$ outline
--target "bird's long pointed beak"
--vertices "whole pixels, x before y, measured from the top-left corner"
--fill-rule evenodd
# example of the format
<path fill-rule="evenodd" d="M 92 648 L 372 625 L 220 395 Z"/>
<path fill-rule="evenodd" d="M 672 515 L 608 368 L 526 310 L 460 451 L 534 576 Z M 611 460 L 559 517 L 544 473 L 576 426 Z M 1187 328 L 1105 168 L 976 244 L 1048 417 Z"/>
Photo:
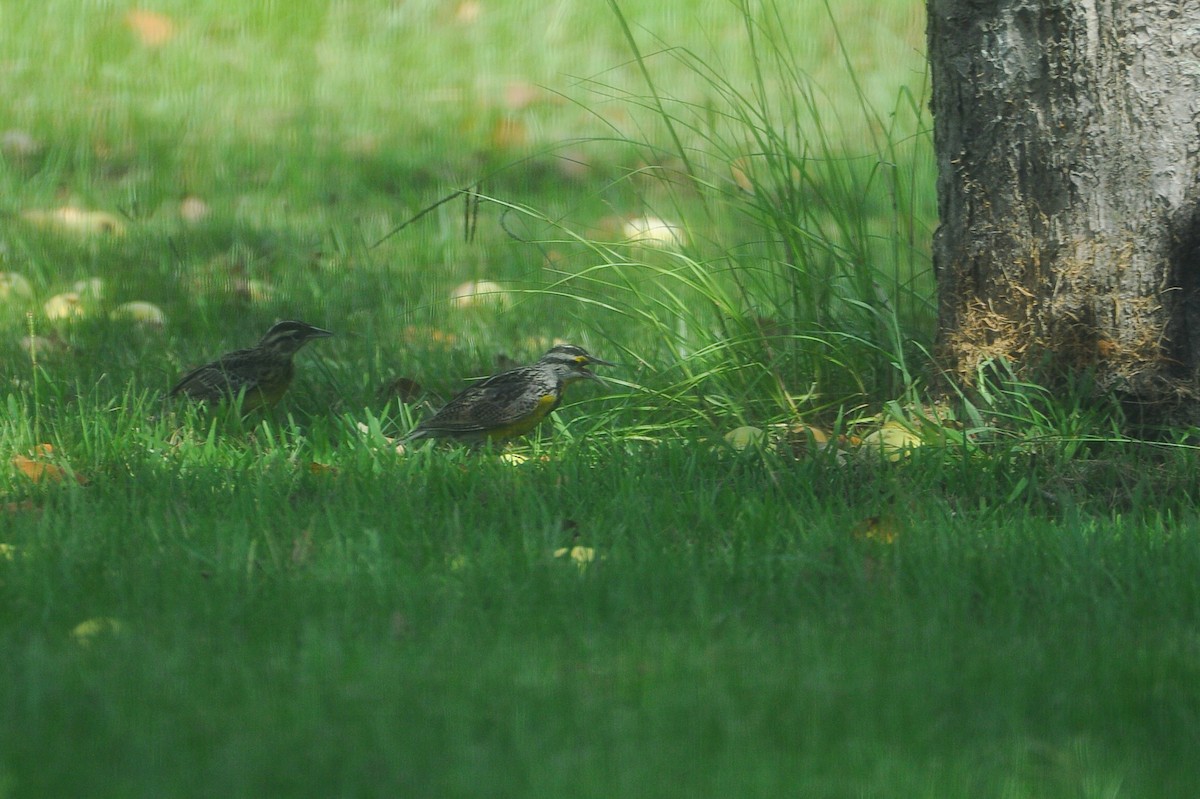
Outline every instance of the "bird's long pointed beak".
<path fill-rule="evenodd" d="M 319 328 L 313 327 L 308 333 L 308 338 L 314 338 L 333 337 L 335 334 L 329 331 Z"/>

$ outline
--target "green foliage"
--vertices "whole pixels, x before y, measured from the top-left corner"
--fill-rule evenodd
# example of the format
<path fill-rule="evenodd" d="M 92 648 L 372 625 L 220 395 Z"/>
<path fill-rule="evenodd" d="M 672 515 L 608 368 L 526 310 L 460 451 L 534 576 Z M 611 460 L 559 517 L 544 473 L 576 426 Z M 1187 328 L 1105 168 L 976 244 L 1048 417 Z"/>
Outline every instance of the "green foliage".
<path fill-rule="evenodd" d="M 561 270 L 564 279 L 553 290 L 614 312 L 609 328 L 645 333 L 647 358 L 667 361 L 671 368 L 651 387 L 700 417 L 723 423 L 791 417 L 913 392 L 921 376 L 911 361 L 930 341 L 933 321 L 932 282 L 926 246 L 933 216 L 927 122 L 920 96 L 903 87 L 886 115 L 875 111 L 859 83 L 851 81 L 859 118 L 851 122 L 827 115 L 832 105 L 802 67 L 781 6 L 741 4 L 740 50 L 751 54 L 751 74 L 732 73 L 687 48 L 665 48 L 654 57 L 645 55 L 631 24 L 613 4 L 649 93 L 624 98 L 662 124 L 652 130 L 665 146 L 648 137 L 639 142 L 645 165 L 631 178 L 648 213 L 625 224 L 626 244 L 590 241 L 588 267 Z M 705 88 L 702 102 L 671 95 L 671 78 L 683 69 Z"/>
<path fill-rule="evenodd" d="M 20 274 L 30 289 L 0 294 L 0 463 L 0 796 L 864 796 L 1185 795 L 1200 711 L 1194 698 L 1200 518 L 1190 438 L 1152 447 L 1116 434 L 1119 412 L 1016 381 L 997 363 L 949 408 L 922 402 L 921 373 L 932 324 L 926 242 L 933 216 L 918 3 L 874 0 L 766 5 L 554 2 L 156 3 L 176 27 L 165 45 L 140 43 L 123 3 L 0 3 L 1 132 L 11 132 L 0 155 L 0 271 Z M 505 453 L 436 447 L 400 454 L 392 440 L 471 377 L 538 355 L 557 337 L 619 362 L 608 387 L 576 386 L 543 434 Z M 278 318 L 302 318 L 338 334 L 300 353 L 293 390 L 269 415 L 165 403 L 163 394 L 184 369 L 255 341 Z M 67 207 L 110 214 L 125 234 L 83 234 L 23 214 Z M 894 422 L 919 444 L 881 457 L 846 442 Z M 802 414 L 830 422 L 831 446 L 786 428 Z M 128 300 L 156 303 L 165 321 L 143 324 L 117 312 Z M 50 319 L 47 300 L 77 290 L 80 315 Z M 500 287 L 462 303 L 451 292 L 470 280 Z M 421 384 L 414 402 L 387 388 L 397 377 Z M 734 424 L 760 427 L 727 442 Z"/>

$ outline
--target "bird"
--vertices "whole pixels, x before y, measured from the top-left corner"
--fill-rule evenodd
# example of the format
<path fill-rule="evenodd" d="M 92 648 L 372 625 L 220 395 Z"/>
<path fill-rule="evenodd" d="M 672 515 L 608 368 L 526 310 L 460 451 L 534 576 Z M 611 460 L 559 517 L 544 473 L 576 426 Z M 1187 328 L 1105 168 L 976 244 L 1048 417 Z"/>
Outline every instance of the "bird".
<path fill-rule="evenodd" d="M 185 374 L 170 390 L 169 397 L 186 396 L 198 401 L 217 402 L 242 397 L 241 411 L 248 412 L 263 407 L 274 406 L 288 390 L 294 375 L 293 357 L 306 343 L 314 339 L 330 337 L 333 333 L 300 321 L 281 321 L 272 326 L 255 346 L 230 352 Z"/>
<path fill-rule="evenodd" d="M 430 418 L 422 422 L 405 437 L 406 442 L 429 438 L 444 438 L 473 441 L 498 441 L 523 435 L 531 431 L 559 406 L 566 387 L 573 382 L 600 378 L 587 368 L 592 365 L 616 366 L 591 354 L 579 346 L 564 344 L 551 348 L 535 363 L 505 371 L 467 388 L 453 398 Z"/>

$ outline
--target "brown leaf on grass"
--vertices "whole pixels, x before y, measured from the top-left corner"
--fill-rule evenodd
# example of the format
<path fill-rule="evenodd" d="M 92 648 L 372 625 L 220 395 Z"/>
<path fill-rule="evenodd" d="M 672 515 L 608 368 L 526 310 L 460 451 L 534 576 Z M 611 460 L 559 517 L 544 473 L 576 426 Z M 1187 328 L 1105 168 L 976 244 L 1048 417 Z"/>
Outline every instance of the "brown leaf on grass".
<path fill-rule="evenodd" d="M 521 111 L 536 103 L 545 101 L 548 97 L 541 87 L 524 81 L 515 80 L 507 83 L 504 88 L 504 106 L 511 111 Z"/>
<path fill-rule="evenodd" d="M 507 83 L 504 88 L 503 95 L 503 105 L 511 111 L 521 111 L 533 104 L 540 98 L 541 92 L 540 88 L 533 84 L 523 81 L 514 80 Z"/>
<path fill-rule="evenodd" d="M 1095 344 L 1097 356 L 1102 359 L 1109 359 L 1115 357 L 1119 352 L 1120 348 L 1116 341 L 1102 337 L 1096 340 Z"/>
<path fill-rule="evenodd" d="M 36 483 L 44 481 L 55 482 L 62 482 L 69 474 L 67 469 L 49 460 L 53 455 L 53 448 L 51 444 L 44 443 L 36 446 L 33 451 L 33 457 L 22 455 L 16 455 L 11 458 L 11 464 L 29 479 Z M 86 484 L 87 480 L 81 475 L 75 473 L 74 477 L 79 484 Z"/>
<path fill-rule="evenodd" d="M 551 270 L 560 271 L 569 263 L 569 256 L 563 252 L 552 248 L 544 251 L 544 259 L 542 264 L 543 268 Z"/>
<path fill-rule="evenodd" d="M 455 20 L 462 24 L 470 24 L 477 21 L 482 12 L 482 4 L 477 0 L 464 0 L 457 5 L 455 12 Z"/>
<path fill-rule="evenodd" d="M 336 467 L 314 461 L 313 461 L 308 464 L 308 469 L 311 474 L 319 476 L 334 476 L 338 473 Z"/>
<path fill-rule="evenodd" d="M 170 41 L 176 34 L 176 25 L 171 18 L 161 13 L 139 9 L 133 9 L 126 13 L 124 20 L 125 24 L 135 35 L 142 44 L 149 47 L 159 47 Z"/>
<path fill-rule="evenodd" d="M 459 337 L 453 333 L 446 332 L 436 328 L 413 326 L 405 326 L 403 333 L 403 340 L 407 343 L 434 343 L 448 347 L 456 345 Z"/>
<path fill-rule="evenodd" d="M 787 431 L 789 442 L 794 444 L 815 445 L 825 445 L 830 439 L 830 434 L 820 428 L 800 422 L 789 425 Z"/>
<path fill-rule="evenodd" d="M 11 515 L 22 513 L 35 512 L 39 512 L 43 509 L 30 499 L 23 500 L 5 503 L 0 509 L 3 513 Z"/>
<path fill-rule="evenodd" d="M 273 287 L 262 281 L 254 279 L 234 279 L 230 285 L 230 292 L 236 299 L 256 303 L 268 301 L 275 296 L 276 291 Z"/>
<path fill-rule="evenodd" d="M 755 194 L 755 187 L 749 176 L 747 170 L 749 160 L 744 157 L 739 157 L 732 162 L 730 166 L 731 175 L 734 182 L 739 188 L 751 195 Z"/>
<path fill-rule="evenodd" d="M 834 452 L 833 457 L 837 464 L 842 465 L 846 463 L 847 457 L 846 452 L 838 445 L 842 442 L 832 439 L 831 434 L 821 428 L 810 425 L 803 422 L 796 422 L 789 425 L 779 425 L 783 428 L 782 441 L 790 450 L 793 458 L 802 459 L 814 456 L 821 453 Z"/>
<path fill-rule="evenodd" d="M 41 482 L 45 480 L 53 482 L 62 481 L 66 475 L 65 470 L 54 464 L 32 459 L 22 455 L 15 455 L 10 462 L 23 474 L 34 482 Z"/>
<path fill-rule="evenodd" d="M 509 117 L 500 117 L 493 126 L 490 135 L 489 140 L 492 147 L 499 150 L 516 149 L 526 146 L 529 140 L 528 129 L 522 121 Z"/>

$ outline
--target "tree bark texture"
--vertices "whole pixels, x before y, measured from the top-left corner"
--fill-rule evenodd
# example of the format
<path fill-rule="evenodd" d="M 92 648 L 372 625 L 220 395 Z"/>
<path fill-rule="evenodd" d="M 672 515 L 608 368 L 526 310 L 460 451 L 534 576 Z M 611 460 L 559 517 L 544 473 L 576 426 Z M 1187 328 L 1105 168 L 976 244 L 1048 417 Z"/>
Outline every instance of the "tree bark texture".
<path fill-rule="evenodd" d="M 1195 396 L 1191 389 L 1200 370 L 1200 0 L 928 0 L 928 31 L 940 219 L 933 246 L 939 293 L 939 353 L 959 376 L 968 379 L 989 358 L 1004 357 L 1020 365 L 1052 363 L 1072 369 L 1094 366 L 1102 386 L 1149 400 Z"/>

